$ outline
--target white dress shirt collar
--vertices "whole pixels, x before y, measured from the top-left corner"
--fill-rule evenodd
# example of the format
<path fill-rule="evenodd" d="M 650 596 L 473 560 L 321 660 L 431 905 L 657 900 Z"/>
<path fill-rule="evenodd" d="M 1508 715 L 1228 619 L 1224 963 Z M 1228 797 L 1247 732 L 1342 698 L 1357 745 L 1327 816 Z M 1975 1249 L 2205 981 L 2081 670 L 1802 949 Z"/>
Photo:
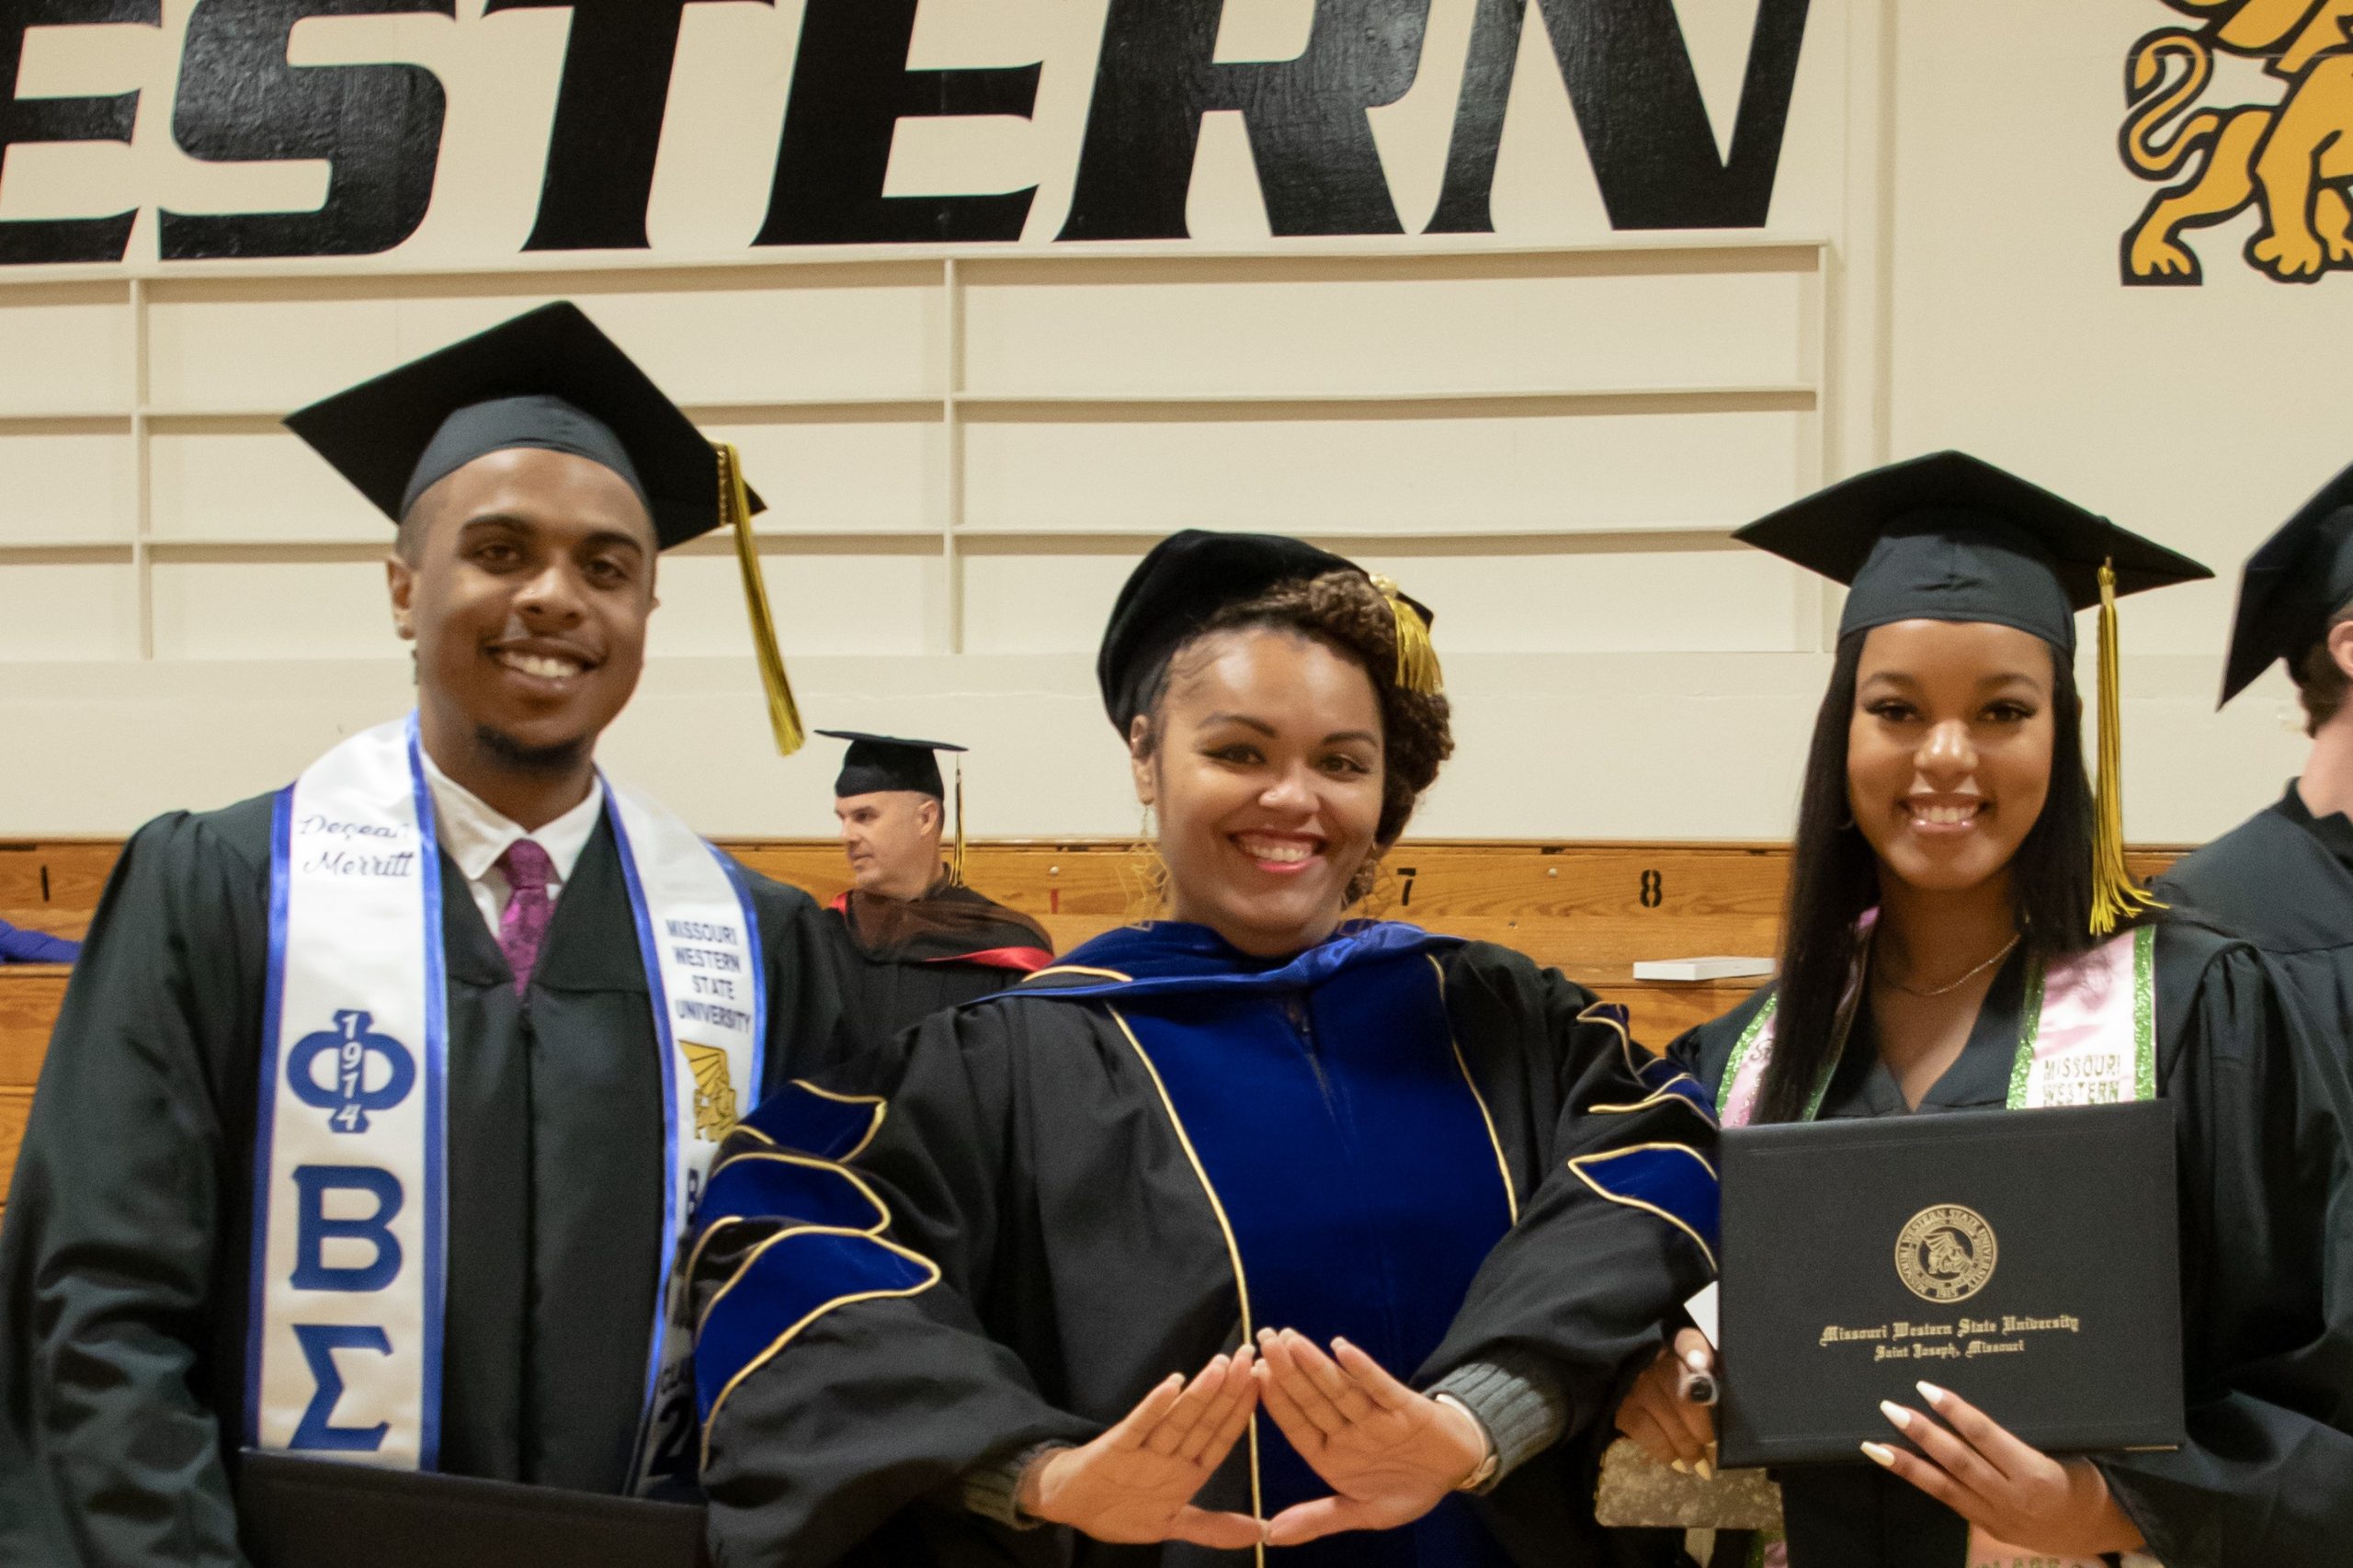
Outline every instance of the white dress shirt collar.
<path fill-rule="evenodd" d="M 528 832 L 449 777 L 420 745 L 420 756 L 435 808 L 438 839 L 468 883 L 494 934 L 510 890 L 496 862 L 518 838 L 530 837 L 546 852 L 553 867 L 548 892 L 552 901 L 569 880 L 603 812 L 603 790 L 594 787 L 580 803 L 535 831 Z"/>

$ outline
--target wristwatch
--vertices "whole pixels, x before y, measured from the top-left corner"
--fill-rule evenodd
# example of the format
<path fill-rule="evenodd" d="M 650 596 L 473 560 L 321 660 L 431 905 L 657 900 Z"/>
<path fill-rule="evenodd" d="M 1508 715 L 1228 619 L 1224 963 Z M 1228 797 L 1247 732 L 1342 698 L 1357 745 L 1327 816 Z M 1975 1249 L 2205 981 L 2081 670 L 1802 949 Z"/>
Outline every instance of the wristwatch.
<path fill-rule="evenodd" d="M 1499 1467 L 1500 1457 L 1493 1438 L 1485 1425 L 1469 1406 L 1450 1392 L 1439 1392 L 1434 1396 L 1436 1401 L 1460 1411 L 1471 1419 L 1480 1434 L 1483 1450 L 1480 1462 L 1467 1477 L 1452 1489 L 1457 1492 L 1475 1493 L 1492 1482 Z"/>

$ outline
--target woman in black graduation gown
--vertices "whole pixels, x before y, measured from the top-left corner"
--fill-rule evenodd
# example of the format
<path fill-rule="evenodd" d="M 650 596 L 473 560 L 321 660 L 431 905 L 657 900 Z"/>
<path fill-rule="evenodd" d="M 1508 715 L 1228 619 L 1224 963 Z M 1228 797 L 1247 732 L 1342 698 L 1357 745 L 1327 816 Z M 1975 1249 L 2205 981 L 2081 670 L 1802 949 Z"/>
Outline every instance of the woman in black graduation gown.
<path fill-rule="evenodd" d="M 1950 452 L 1859 477 L 1764 520 L 1741 537 L 1854 585 L 1811 754 L 1797 835 L 1780 983 L 1676 1042 L 1669 1054 L 1718 1094 L 1727 1123 L 1998 1109 L 2064 1101 L 2030 1093 L 2040 999 L 2089 958 L 2131 955 L 2154 1008 L 2117 994 L 2148 1064 L 2146 1081 L 2109 1084 L 2122 1099 L 2159 1094 L 2177 1103 L 2188 1443 L 2178 1451 L 2057 1460 L 2027 1448 L 1955 1396 L 1923 1384 L 1918 1407 L 1888 1407 L 1889 1435 L 1849 1467 L 1780 1473 L 1791 1568 L 1930 1568 L 2155 1559 L 2170 1568 L 2319 1568 L 2353 1551 L 2353 1277 L 2345 1248 L 2346 1145 L 2326 1090 L 2256 953 L 2242 943 L 2150 906 L 2124 879 L 2115 798 L 2086 784 L 2072 655 L 2074 609 L 2100 601 L 2104 562 L 2122 592 L 2200 574 L 2197 567 L 2012 476 Z M 1671 1352 L 1641 1379 L 1619 1424 L 1657 1456 L 1688 1463 L 1705 1455 L 1706 1417 L 1674 1400 Z M 2115 777 L 2112 612 L 2103 612 L 2102 777 Z M 1707 1353 L 1688 1329 L 1677 1351 Z M 1761 1072 L 1749 1057 L 1770 1038 Z"/>
<path fill-rule="evenodd" d="M 1583 989 L 1513 953 L 1381 922 L 1340 922 L 1451 746 L 1422 614 L 1347 562 L 1289 539 L 1188 532 L 1157 546 L 1121 594 L 1097 668 L 1142 799 L 1158 812 L 1174 920 L 1109 933 L 1013 990 L 937 1017 L 904 1039 L 885 1105 L 792 1092 L 764 1108 L 711 1182 L 693 1273 L 713 1540 L 728 1563 L 1029 1560 L 1133 1564 L 1263 1561 L 1262 1518 L 1283 1562 L 1446 1565 L 1616 1562 L 1591 1516 L 1591 1445 L 1628 1371 L 1657 1346 L 1657 1323 L 1711 1274 L 1711 1127 L 1695 1085 L 1648 1062 Z"/>

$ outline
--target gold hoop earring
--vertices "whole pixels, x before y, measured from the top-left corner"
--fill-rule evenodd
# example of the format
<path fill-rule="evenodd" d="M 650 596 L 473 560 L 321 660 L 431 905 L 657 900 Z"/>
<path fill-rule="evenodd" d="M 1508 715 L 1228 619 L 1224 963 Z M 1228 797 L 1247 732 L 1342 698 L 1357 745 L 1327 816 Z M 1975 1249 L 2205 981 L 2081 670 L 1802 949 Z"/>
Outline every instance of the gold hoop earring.
<path fill-rule="evenodd" d="M 1138 838 L 1121 871 L 1127 892 L 1126 922 L 1131 925 L 1143 924 L 1163 915 L 1168 906 L 1169 869 L 1158 846 L 1152 803 L 1146 802 L 1142 808 Z"/>

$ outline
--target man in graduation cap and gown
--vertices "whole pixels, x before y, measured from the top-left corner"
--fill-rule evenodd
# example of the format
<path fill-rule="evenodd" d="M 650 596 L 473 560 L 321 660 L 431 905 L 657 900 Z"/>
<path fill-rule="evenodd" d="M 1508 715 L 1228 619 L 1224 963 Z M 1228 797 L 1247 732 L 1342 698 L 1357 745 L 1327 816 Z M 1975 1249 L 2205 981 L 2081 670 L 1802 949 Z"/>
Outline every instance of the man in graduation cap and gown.
<path fill-rule="evenodd" d="M 941 856 L 947 791 L 935 753 L 965 751 L 960 744 L 824 729 L 816 733 L 850 743 L 835 786 L 835 812 L 854 885 L 830 904 L 846 954 L 843 977 L 848 1012 L 883 1040 L 937 1011 L 994 993 L 1051 962 L 1051 942 L 1033 919 L 988 899 L 965 884 L 960 768 L 954 855 L 944 869 Z"/>
<path fill-rule="evenodd" d="M 2277 660 L 2285 664 L 2297 687 L 2313 744 L 2304 767 L 2277 802 L 2169 869 L 2159 891 L 2245 937 L 2270 958 L 2308 1021 L 2312 1037 L 2343 1068 L 2353 1062 L 2353 468 L 2337 475 L 2254 553 L 2244 569 L 2221 699 L 2226 705 Z"/>
<path fill-rule="evenodd" d="M 753 505 L 732 464 L 583 313 L 566 302 L 541 308 L 292 415 L 287 423 L 401 526 L 389 573 L 393 621 L 416 648 L 416 711 L 342 741 L 285 790 L 210 812 L 165 814 L 131 838 L 97 915 L 46 1059 L 0 1237 L 0 1562 L 25 1563 L 222 1565 L 242 1562 L 231 1474 L 240 1448 L 612 1494 L 651 1490 L 684 1456 L 682 1336 L 663 1331 L 665 1278 L 710 1156 L 743 1108 L 848 1048 L 823 912 L 804 894 L 744 873 L 654 802 L 603 778 L 592 751 L 639 677 L 659 550 L 704 533 Z"/>

